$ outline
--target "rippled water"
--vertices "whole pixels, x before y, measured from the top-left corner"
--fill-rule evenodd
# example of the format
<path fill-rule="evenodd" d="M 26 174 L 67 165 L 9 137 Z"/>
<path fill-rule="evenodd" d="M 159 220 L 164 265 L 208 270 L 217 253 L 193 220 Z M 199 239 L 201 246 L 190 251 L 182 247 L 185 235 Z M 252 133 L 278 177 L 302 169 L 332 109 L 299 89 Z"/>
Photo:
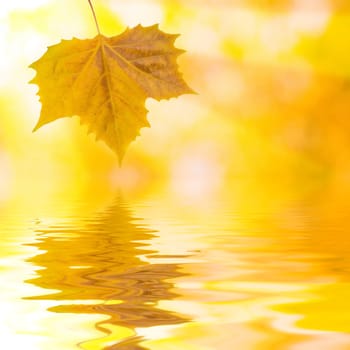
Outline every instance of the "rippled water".
<path fill-rule="evenodd" d="M 315 197 L 306 199 L 285 198 L 277 201 L 269 200 L 262 202 L 258 195 L 247 200 L 230 195 L 230 200 L 213 201 L 202 198 L 196 202 L 159 198 L 129 201 L 119 196 L 97 210 L 83 201 L 63 201 L 39 210 L 16 209 L 5 203 L 2 210 L 0 254 L 1 296 L 0 330 L 1 340 L 11 345 L 10 349 L 144 349 L 161 350 L 186 349 L 193 350 L 226 349 L 350 349 L 350 243 L 348 237 L 350 211 L 346 201 L 339 204 Z"/>

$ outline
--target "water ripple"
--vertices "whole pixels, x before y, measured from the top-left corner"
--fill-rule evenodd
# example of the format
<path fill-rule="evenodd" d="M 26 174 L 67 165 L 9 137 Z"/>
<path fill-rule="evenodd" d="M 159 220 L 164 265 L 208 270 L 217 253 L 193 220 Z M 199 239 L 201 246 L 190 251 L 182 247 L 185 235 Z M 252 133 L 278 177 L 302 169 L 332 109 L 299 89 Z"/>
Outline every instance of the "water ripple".
<path fill-rule="evenodd" d="M 148 327 L 178 324 L 190 320 L 187 316 L 161 309 L 157 306 L 160 300 L 170 300 L 176 298 L 177 294 L 173 292 L 173 279 L 184 275 L 177 264 L 163 263 L 151 264 L 141 258 L 146 255 L 156 255 L 156 251 L 150 249 L 147 242 L 155 236 L 156 232 L 144 226 L 140 220 L 133 217 L 129 209 L 118 200 L 113 206 L 91 218 L 86 218 L 83 225 L 74 227 L 71 223 L 39 228 L 36 232 L 37 242 L 29 244 L 38 249 L 39 254 L 26 260 L 40 268 L 35 278 L 26 281 L 50 292 L 26 298 L 32 300 L 54 300 L 59 302 L 48 310 L 59 313 L 98 314 L 107 315 L 106 319 L 96 324 L 96 328 L 107 334 L 111 333 L 110 326 L 122 326 L 133 330 L 138 327 Z M 143 339 L 136 334 L 106 347 L 106 349 L 145 349 L 137 344 Z"/>

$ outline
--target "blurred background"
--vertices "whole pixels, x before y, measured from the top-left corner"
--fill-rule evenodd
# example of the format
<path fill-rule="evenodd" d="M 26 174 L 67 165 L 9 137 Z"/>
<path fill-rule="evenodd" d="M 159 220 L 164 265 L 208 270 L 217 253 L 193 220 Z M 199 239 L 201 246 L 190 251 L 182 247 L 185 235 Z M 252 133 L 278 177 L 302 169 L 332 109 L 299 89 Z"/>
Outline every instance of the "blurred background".
<path fill-rule="evenodd" d="M 125 269 L 148 262 L 149 271 L 163 259 L 168 265 L 153 280 L 169 289 L 159 300 L 160 309 L 184 312 L 195 320 L 177 328 L 172 338 L 161 341 L 162 329 L 138 330 L 135 334 L 154 340 L 151 349 L 216 349 L 224 344 L 242 349 L 296 348 L 301 349 L 349 349 L 350 243 L 349 239 L 350 141 L 350 2 L 346 0 L 93 0 L 102 32 L 108 36 L 118 35 L 127 26 L 159 24 L 162 31 L 181 34 L 175 45 L 188 51 L 177 60 L 185 80 L 198 93 L 160 102 L 146 100 L 151 128 L 141 129 L 141 136 L 131 144 L 120 168 L 116 156 L 107 146 L 86 135 L 86 128 L 79 125 L 79 117 L 60 119 L 32 133 L 41 111 L 36 86 L 28 83 L 36 74 L 28 66 L 45 52 L 47 47 L 73 37 L 91 38 L 96 35 L 95 25 L 87 0 L 2 0 L 0 11 L 0 226 L 3 237 L 0 243 L 3 285 L 0 323 L 11 341 L 17 339 L 29 349 L 39 349 L 26 339 L 45 332 L 48 340 L 77 342 L 95 337 L 94 321 L 85 329 L 71 314 L 47 313 L 46 308 L 56 305 L 54 300 L 29 304 L 23 297 L 45 293 L 22 281 L 26 278 L 41 287 L 57 289 L 56 277 L 68 276 L 73 286 L 81 288 L 84 270 L 70 270 L 78 258 L 100 267 L 100 278 L 105 279 L 105 263 L 121 254 Z M 160 253 L 141 258 L 137 240 L 148 240 L 151 249 Z M 164 283 L 171 274 L 175 277 L 180 299 L 171 300 L 174 286 Z M 121 338 L 131 330 L 125 326 L 125 334 L 118 328 L 110 333 Z M 74 246 L 67 259 L 62 263 L 55 260 Z M 72 232 L 77 235 L 68 240 L 53 239 Z M 72 327 L 72 333 L 62 338 L 62 324 L 66 330 Z M 34 279 L 33 267 L 41 271 L 41 278 Z M 85 320 L 85 309 L 80 309 L 79 320 Z M 179 266 L 184 277 L 171 272 Z M 300 337 L 310 342 L 303 346 Z M 67 287 L 64 282 L 60 289 L 65 292 Z"/>
<path fill-rule="evenodd" d="M 89 191 L 91 185 L 117 188 L 121 186 L 128 191 L 141 194 L 165 186 L 176 194 L 207 195 L 224 191 L 235 182 L 234 178 L 258 179 L 273 186 L 274 178 L 285 181 L 286 186 L 336 188 L 344 192 L 348 186 L 350 175 L 350 123 L 349 119 L 350 95 L 350 62 L 349 58 L 350 6 L 346 0 L 322 0 L 314 1 L 292 0 L 215 0 L 131 0 L 127 1 L 107 0 L 95 0 L 94 4 L 103 34 L 110 36 L 120 33 L 126 26 L 159 24 L 163 31 L 181 34 L 175 45 L 188 51 L 179 58 L 180 69 L 189 85 L 199 93 L 160 102 L 149 99 L 147 105 L 151 129 L 141 129 L 141 135 L 128 149 L 123 165 L 119 168 L 116 156 L 103 144 L 86 135 L 86 129 L 80 126 L 78 117 L 62 119 L 31 133 L 40 113 L 40 105 L 37 95 L 37 86 L 28 84 L 35 74 L 28 66 L 46 51 L 46 47 L 72 37 L 91 38 L 97 34 L 87 0 L 14 0 L 1 4 L 0 10 L 0 201 L 14 194 L 26 192 L 54 194 L 64 189 Z"/>

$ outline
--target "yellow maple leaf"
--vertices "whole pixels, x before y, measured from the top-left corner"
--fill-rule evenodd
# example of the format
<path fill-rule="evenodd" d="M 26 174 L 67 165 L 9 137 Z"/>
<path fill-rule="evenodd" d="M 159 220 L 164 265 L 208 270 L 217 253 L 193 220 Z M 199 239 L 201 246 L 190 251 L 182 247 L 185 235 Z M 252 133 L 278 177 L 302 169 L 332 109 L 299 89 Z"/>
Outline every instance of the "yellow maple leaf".
<path fill-rule="evenodd" d="M 149 126 L 146 116 L 145 99 L 149 97 L 159 100 L 193 92 L 184 81 L 178 71 L 177 58 L 184 51 L 174 47 L 174 43 L 178 35 L 167 34 L 159 30 L 158 25 L 147 27 L 139 25 L 134 28 L 125 30 L 122 34 L 110 38 L 99 34 L 95 38 L 82 40 L 74 38 L 70 40 L 62 40 L 59 44 L 49 47 L 46 53 L 37 61 L 30 66 L 38 72 L 32 82 L 39 86 L 39 94 L 42 107 L 40 117 L 34 130 L 61 117 L 80 116 L 82 124 L 88 124 L 88 130 L 96 135 L 96 139 L 101 139 L 116 152 L 121 162 L 127 147 L 139 134 L 140 128 Z"/>

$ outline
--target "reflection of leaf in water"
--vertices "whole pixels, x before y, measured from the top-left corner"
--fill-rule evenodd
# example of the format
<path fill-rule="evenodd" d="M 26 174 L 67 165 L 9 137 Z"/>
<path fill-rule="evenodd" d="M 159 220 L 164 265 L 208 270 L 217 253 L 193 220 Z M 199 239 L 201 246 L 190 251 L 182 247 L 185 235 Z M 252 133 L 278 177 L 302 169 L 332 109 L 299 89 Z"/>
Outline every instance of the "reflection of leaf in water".
<path fill-rule="evenodd" d="M 51 311 L 62 313 L 88 313 L 109 315 L 110 319 L 97 323 L 96 328 L 108 333 L 109 331 L 102 326 L 106 323 L 130 328 L 177 324 L 187 321 L 187 318 L 168 311 L 157 308 L 157 301 L 173 299 L 176 295 L 171 291 L 173 284 L 167 280 L 181 275 L 176 264 L 150 264 L 140 259 L 140 255 L 155 252 L 141 247 L 147 245 L 144 241 L 153 238 L 152 231 L 135 223 L 136 219 L 131 217 L 129 209 L 118 203 L 88 221 L 83 225 L 75 227 L 62 225 L 38 230 L 38 242 L 33 245 L 45 252 L 29 259 L 32 263 L 45 269 L 37 271 L 38 277 L 27 282 L 46 289 L 55 289 L 59 292 L 28 298 L 38 300 L 74 300 L 75 304 L 67 305 L 61 305 L 50 308 Z M 136 336 L 107 349 L 144 349 L 137 344 L 141 339 Z M 79 300 L 100 300 L 102 301 L 87 305 L 83 303 L 77 304 Z"/>

